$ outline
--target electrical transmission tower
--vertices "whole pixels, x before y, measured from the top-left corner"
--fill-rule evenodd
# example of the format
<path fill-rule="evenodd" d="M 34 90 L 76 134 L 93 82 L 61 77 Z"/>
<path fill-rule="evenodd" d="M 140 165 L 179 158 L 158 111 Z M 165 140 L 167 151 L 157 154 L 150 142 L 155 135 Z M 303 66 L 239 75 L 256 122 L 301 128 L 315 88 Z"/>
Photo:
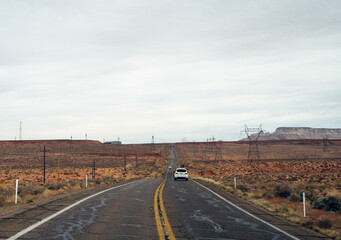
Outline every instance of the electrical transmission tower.
<path fill-rule="evenodd" d="M 154 136 L 152 136 L 151 149 L 151 150 L 155 150 L 155 147 Z"/>
<path fill-rule="evenodd" d="M 215 156 L 215 160 L 219 160 L 221 161 L 223 160 L 222 153 L 222 143 L 224 143 L 220 140 L 221 141 L 216 142 L 216 149 Z"/>
<path fill-rule="evenodd" d="M 262 128 L 262 124 L 257 128 L 249 128 L 245 123 L 245 130 L 244 130 L 249 140 L 249 145 L 248 160 L 255 159 L 260 159 L 260 156 L 258 146 L 258 139 L 261 133 L 263 132 Z"/>
<path fill-rule="evenodd" d="M 222 150 L 222 141 L 216 141 L 214 137 L 213 138 L 207 139 L 207 141 L 205 144 L 205 146 L 202 153 L 202 160 L 208 159 L 209 153 L 213 153 L 215 157 L 214 156 L 214 160 L 223 160 L 222 155 L 221 148 Z"/>
<path fill-rule="evenodd" d="M 327 136 L 323 138 L 323 141 L 324 145 L 323 150 L 324 152 L 328 152 L 328 137 Z"/>
<path fill-rule="evenodd" d="M 198 152 L 197 144 L 194 142 L 193 141 L 192 147 L 192 151 L 195 156 Z"/>

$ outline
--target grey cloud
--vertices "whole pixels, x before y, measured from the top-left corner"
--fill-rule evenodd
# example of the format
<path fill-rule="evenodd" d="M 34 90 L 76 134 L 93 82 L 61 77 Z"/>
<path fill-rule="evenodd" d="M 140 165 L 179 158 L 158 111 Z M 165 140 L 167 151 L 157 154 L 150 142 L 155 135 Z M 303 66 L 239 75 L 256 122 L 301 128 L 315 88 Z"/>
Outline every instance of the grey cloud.
<path fill-rule="evenodd" d="M 305 123 L 323 127 L 340 124 L 338 93 L 341 89 L 340 80 L 340 55 L 341 33 L 340 1 L 329 0 L 283 1 L 227 1 L 223 0 L 205 1 L 64 1 L 3 1 L 0 11 L 0 26 L 2 30 L 0 41 L 0 90 L 1 110 L 9 112 L 3 126 L 13 126 L 8 121 L 27 121 L 31 129 L 28 136 L 36 138 L 49 132 L 57 137 L 73 134 L 83 136 L 85 129 L 98 139 L 109 138 L 108 129 L 128 139 L 141 139 L 149 133 L 169 135 L 169 139 L 182 138 L 184 133 L 200 139 L 213 135 L 219 135 L 226 140 L 238 138 L 240 125 L 249 122 L 275 127 L 274 123 L 292 125 Z M 3 136 L 12 136 L 9 129 Z M 58 131 L 51 130 L 54 125 L 58 125 Z M 42 126 L 43 132 L 36 126 Z"/>

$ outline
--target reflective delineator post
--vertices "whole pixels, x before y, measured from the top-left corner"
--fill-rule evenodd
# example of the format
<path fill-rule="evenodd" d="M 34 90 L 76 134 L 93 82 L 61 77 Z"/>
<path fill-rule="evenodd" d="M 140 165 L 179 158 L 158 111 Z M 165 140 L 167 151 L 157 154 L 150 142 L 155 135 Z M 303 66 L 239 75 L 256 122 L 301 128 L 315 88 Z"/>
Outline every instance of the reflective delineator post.
<path fill-rule="evenodd" d="M 87 174 L 86 177 L 86 183 L 85 187 L 87 188 Z"/>
<path fill-rule="evenodd" d="M 236 191 L 236 177 L 234 177 L 234 188 Z"/>
<path fill-rule="evenodd" d="M 17 200 L 18 190 L 18 179 L 16 179 L 16 187 L 15 200 L 15 204 L 17 204 Z"/>
<path fill-rule="evenodd" d="M 305 202 L 305 195 L 304 191 L 302 195 L 303 201 L 303 216 L 306 217 L 306 213 Z"/>

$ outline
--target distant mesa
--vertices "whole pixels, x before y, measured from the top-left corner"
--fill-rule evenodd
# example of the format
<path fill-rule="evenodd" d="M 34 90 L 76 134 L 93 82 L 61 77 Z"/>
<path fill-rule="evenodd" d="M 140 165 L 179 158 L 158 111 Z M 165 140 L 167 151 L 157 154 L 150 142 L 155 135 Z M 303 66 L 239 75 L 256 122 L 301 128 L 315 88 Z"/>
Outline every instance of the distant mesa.
<path fill-rule="evenodd" d="M 341 128 L 332 129 L 328 128 L 321 128 L 299 127 L 279 127 L 273 133 L 265 132 L 261 132 L 260 136 L 258 140 L 262 141 L 263 140 L 289 140 L 310 139 L 341 139 Z M 241 140 L 246 142 L 249 138 L 245 138 Z"/>

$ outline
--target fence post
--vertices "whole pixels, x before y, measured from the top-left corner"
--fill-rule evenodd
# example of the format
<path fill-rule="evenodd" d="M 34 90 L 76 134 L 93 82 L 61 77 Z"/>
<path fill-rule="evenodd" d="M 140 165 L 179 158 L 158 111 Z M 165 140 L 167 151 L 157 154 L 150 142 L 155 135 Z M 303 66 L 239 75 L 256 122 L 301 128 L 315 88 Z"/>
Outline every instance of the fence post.
<path fill-rule="evenodd" d="M 303 201 L 303 216 L 306 217 L 306 212 L 305 199 L 305 193 L 304 191 L 302 195 Z"/>
<path fill-rule="evenodd" d="M 236 191 L 236 177 L 234 177 L 234 188 Z"/>
<path fill-rule="evenodd" d="M 18 179 L 16 179 L 16 186 L 15 199 L 15 204 L 17 204 L 17 200 L 18 190 Z"/>

